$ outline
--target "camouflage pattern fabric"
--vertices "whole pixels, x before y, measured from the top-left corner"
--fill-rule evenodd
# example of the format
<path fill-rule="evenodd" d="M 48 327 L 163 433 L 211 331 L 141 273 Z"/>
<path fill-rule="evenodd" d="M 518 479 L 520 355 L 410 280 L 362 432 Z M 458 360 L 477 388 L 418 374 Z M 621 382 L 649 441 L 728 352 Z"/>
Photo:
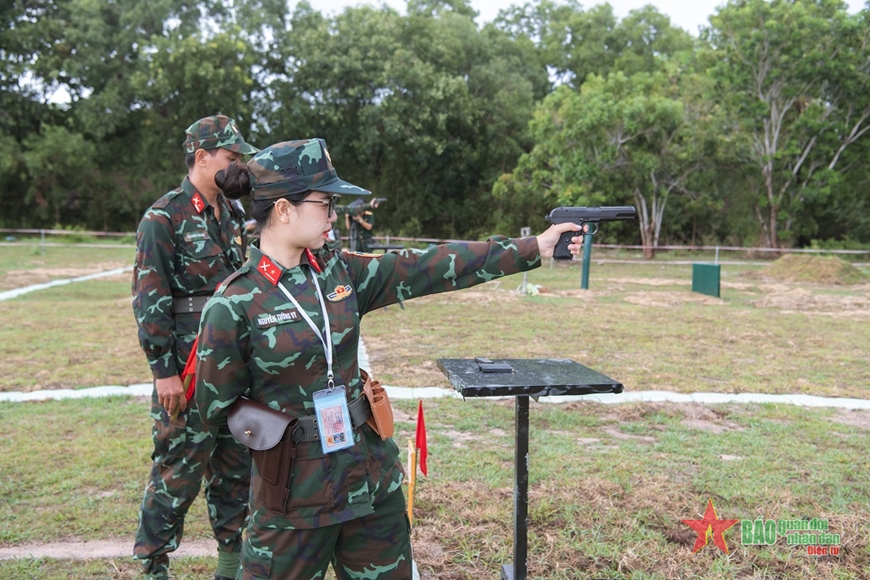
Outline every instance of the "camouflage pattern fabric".
<path fill-rule="evenodd" d="M 260 150 L 245 141 L 237 125 L 236 121 L 223 115 L 217 115 L 200 119 L 189 126 L 186 131 L 186 138 L 183 144 L 186 153 L 192 153 L 199 149 L 211 149 L 224 148 L 245 155 L 252 155 Z"/>
<path fill-rule="evenodd" d="M 168 579 L 169 553 L 177 549 L 182 540 L 185 515 L 201 489 L 203 478 L 206 483 L 205 494 L 209 520 L 220 550 L 239 553 L 241 549 L 242 533 L 247 520 L 250 485 L 251 459 L 248 450 L 232 436 L 228 429 L 207 429 L 203 424 L 198 410 L 191 400 L 189 408 L 172 422 L 158 401 L 155 390 L 152 396 L 151 416 L 154 420 L 152 431 L 154 445 L 152 468 L 140 508 L 139 523 L 134 546 L 134 559 L 142 562 L 143 572 L 159 579 Z"/>
<path fill-rule="evenodd" d="M 174 298 L 211 295 L 219 283 L 243 264 L 246 242 L 242 217 L 235 215 L 220 195 L 221 218 L 217 220 L 211 207 L 186 178 L 180 188 L 162 196 L 145 214 L 137 231 L 137 253 L 133 276 L 133 308 L 139 328 L 139 339 L 155 379 L 177 376 L 184 365 L 199 327 L 199 314 L 171 314 Z M 171 424 L 157 397 L 156 388 L 152 395 L 151 417 L 155 420 L 152 432 L 154 446 L 152 471 L 144 494 L 133 557 L 142 561 L 144 570 L 157 578 L 167 578 L 168 553 L 176 548 L 182 537 L 184 518 L 188 508 L 200 490 L 203 477 L 207 480 L 206 496 L 210 519 L 221 549 L 239 552 L 241 543 L 240 534 L 246 519 L 251 460 L 248 451 L 225 429 L 206 430 L 193 404 Z"/>
<path fill-rule="evenodd" d="M 253 534 L 243 547 L 242 559 L 244 563 L 240 580 L 275 579 L 323 579 L 331 562 L 338 580 L 410 580 L 412 576 L 412 554 L 410 538 L 410 525 L 407 518 L 404 494 L 400 490 L 387 496 L 383 502 L 375 505 L 373 514 L 328 527 L 258 536 Z"/>
<path fill-rule="evenodd" d="M 375 256 L 319 251 L 315 268 L 304 254 L 300 266 L 285 270 L 253 246 L 248 263 L 222 286 L 204 310 L 198 350 L 196 400 L 206 425 L 225 426 L 230 405 L 249 388 L 247 397 L 295 417 L 313 414 L 312 394 L 325 388 L 327 368 L 322 343 L 277 285 L 279 281 L 297 300 L 316 325 L 324 322 L 312 282 L 313 275 L 322 289 L 330 321 L 336 379 L 346 384 L 349 400 L 360 396 L 362 387 L 357 358 L 361 316 L 373 310 L 411 298 L 470 287 L 503 276 L 539 267 L 540 257 L 535 237 L 513 240 L 497 236 L 486 242 L 460 243 Z M 403 474 L 398 447 L 392 439 L 383 441 L 366 424 L 354 431 L 355 446 L 324 456 L 319 442 L 298 443 L 289 483 L 290 495 L 285 514 L 265 509 L 262 483 L 255 465 L 251 494 L 252 516 L 241 559 L 249 577 L 289 578 L 283 566 L 309 549 L 287 530 L 320 529 L 378 515 L 378 506 L 401 501 Z M 275 554 L 278 546 L 293 553 Z"/>
<path fill-rule="evenodd" d="M 215 219 L 213 209 L 186 177 L 180 188 L 166 194 L 151 206 L 140 222 L 137 233 L 137 251 L 132 283 L 133 307 L 139 330 L 139 342 L 145 353 L 155 379 L 178 375 L 183 367 L 198 329 L 199 317 L 190 315 L 172 316 L 173 299 L 195 296 L 210 296 L 226 277 L 243 265 L 247 239 L 243 221 L 234 214 L 224 198 L 220 196 L 221 214 L 220 221 Z"/>
<path fill-rule="evenodd" d="M 283 142 L 271 146 L 252 157 L 246 164 L 251 177 L 252 199 L 257 200 L 277 199 L 286 196 L 298 194 L 313 190 L 341 195 L 370 195 L 370 191 L 340 179 L 333 165 L 326 143 L 323 139 L 315 138 L 311 139 Z"/>

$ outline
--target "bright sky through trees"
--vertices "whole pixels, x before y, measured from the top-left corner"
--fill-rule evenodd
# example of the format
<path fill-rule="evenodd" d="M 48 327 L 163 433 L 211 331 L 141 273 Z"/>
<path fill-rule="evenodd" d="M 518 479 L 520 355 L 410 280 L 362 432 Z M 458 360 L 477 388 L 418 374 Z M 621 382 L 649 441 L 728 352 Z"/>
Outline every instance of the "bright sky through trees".
<path fill-rule="evenodd" d="M 725 3 L 721 0 L 609 0 L 616 15 L 621 18 L 627 15 L 630 11 L 648 4 L 655 6 L 659 11 L 669 16 L 673 24 L 695 35 L 699 27 L 707 25 L 709 16 L 713 14 L 718 6 Z M 513 5 L 523 3 L 516 0 L 471 0 L 471 5 L 479 12 L 478 23 L 489 21 L 495 18 L 499 11 Z M 348 6 L 368 3 L 374 5 L 382 3 L 374 0 L 318 0 L 311 5 L 316 9 L 325 13 L 336 13 Z M 406 4 L 405 0 L 383 0 L 384 3 L 404 13 Z M 864 5 L 863 0 L 846 0 L 850 13 L 858 12 Z M 582 3 L 584 10 L 603 2 L 596 1 Z"/>

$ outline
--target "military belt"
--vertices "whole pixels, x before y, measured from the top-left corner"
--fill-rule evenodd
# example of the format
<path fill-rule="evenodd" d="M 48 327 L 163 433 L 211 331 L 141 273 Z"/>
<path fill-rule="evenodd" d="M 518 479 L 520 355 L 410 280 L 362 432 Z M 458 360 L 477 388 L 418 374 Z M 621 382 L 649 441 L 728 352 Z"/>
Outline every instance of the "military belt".
<path fill-rule="evenodd" d="M 299 419 L 297 425 L 293 430 L 292 437 L 294 443 L 319 441 L 319 434 L 315 416 L 309 415 Z M 348 410 L 354 430 L 358 428 L 365 423 L 368 418 L 372 415 L 370 405 L 366 396 L 362 395 L 354 399 L 348 406 Z"/>
<path fill-rule="evenodd" d="M 211 296 L 188 296 L 190 297 L 173 298 L 172 309 L 173 314 L 184 314 L 201 313 Z"/>

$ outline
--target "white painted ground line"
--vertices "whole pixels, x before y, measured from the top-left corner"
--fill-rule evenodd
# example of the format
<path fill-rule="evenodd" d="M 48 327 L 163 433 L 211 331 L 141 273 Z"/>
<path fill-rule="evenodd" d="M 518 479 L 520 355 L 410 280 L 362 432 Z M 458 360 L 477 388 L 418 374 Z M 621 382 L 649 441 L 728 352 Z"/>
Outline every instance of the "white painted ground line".
<path fill-rule="evenodd" d="M 667 391 L 627 391 L 620 394 L 540 397 L 538 402 L 561 403 L 583 401 L 607 404 L 635 402 L 665 402 L 710 404 L 729 403 L 776 403 L 812 407 L 829 407 L 849 409 L 870 409 L 870 400 L 850 398 L 834 398 L 795 394 L 775 395 L 751 393 L 730 394 L 708 393 L 687 394 Z M 104 386 L 80 389 L 66 389 L 0 393 L 0 402 L 13 402 L 110 396 L 150 396 L 152 392 L 152 383 L 126 386 Z M 415 399 L 448 397 L 461 398 L 460 394 L 453 390 L 437 387 L 404 387 L 384 385 L 391 399 Z M 31 292 L 56 286 L 123 273 L 132 270 L 132 266 L 77 277 L 0 292 L 0 302 Z M 367 369 L 371 368 L 365 344 L 360 340 L 358 350 L 359 367 Z M 509 398 L 513 397 L 486 397 L 487 400 Z"/>
<path fill-rule="evenodd" d="M 870 400 L 865 399 L 824 397 L 798 394 L 789 394 L 777 395 L 754 393 L 723 394 L 719 393 L 693 393 L 689 394 L 665 391 L 626 391 L 620 394 L 608 394 L 573 396 L 547 396 L 538 398 L 538 402 L 555 404 L 574 402 L 594 402 L 604 404 L 613 404 L 635 402 L 661 402 L 710 404 L 733 403 L 763 403 L 786 404 L 808 407 L 824 407 L 848 409 L 870 409 Z M 112 396 L 150 397 L 152 393 L 152 383 L 125 386 L 104 386 L 81 389 L 63 389 L 0 393 L 0 402 L 16 402 Z M 415 387 L 385 386 L 391 399 L 463 398 L 454 390 L 438 387 Z M 509 399 L 514 397 L 486 397 L 485 400 Z"/>
<path fill-rule="evenodd" d="M 129 266 L 82 276 L 74 278 L 56 280 L 46 283 L 28 286 L 6 291 L 0 292 L 0 301 L 11 299 L 31 292 L 71 283 L 84 281 L 123 273 L 132 271 L 133 267 Z"/>

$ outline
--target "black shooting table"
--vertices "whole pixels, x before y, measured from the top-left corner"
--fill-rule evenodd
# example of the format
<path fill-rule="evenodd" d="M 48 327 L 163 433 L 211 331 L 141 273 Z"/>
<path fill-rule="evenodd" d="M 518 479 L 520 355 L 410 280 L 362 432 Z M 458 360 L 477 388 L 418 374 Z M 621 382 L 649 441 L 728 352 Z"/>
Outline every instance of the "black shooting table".
<path fill-rule="evenodd" d="M 487 366 L 474 359 L 437 359 L 437 365 L 457 391 L 464 397 L 515 396 L 515 477 L 514 500 L 514 565 L 503 565 L 500 580 L 527 580 L 528 518 L 529 411 L 529 398 L 543 396 L 578 395 L 621 393 L 624 389 L 622 384 L 570 359 L 492 359 L 492 363 L 509 365 L 513 372 L 483 372 L 481 368 Z"/>

